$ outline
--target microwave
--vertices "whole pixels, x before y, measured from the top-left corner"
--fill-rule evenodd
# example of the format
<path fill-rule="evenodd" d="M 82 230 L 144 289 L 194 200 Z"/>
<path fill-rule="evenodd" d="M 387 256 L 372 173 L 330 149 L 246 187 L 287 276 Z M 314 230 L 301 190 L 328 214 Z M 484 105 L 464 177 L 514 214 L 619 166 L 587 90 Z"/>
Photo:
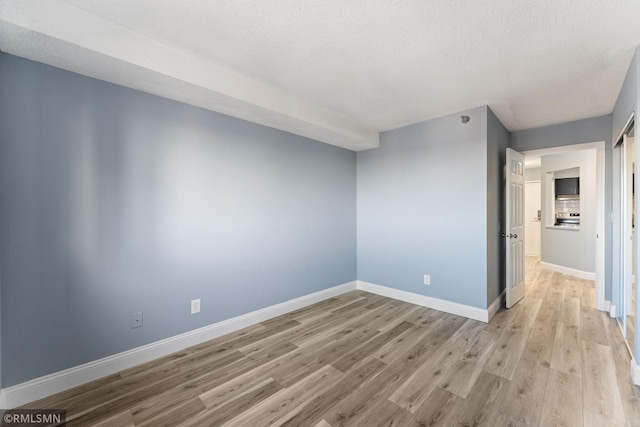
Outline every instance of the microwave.
<path fill-rule="evenodd" d="M 579 195 L 580 193 L 579 177 L 572 178 L 567 178 L 555 179 L 555 196 Z"/>

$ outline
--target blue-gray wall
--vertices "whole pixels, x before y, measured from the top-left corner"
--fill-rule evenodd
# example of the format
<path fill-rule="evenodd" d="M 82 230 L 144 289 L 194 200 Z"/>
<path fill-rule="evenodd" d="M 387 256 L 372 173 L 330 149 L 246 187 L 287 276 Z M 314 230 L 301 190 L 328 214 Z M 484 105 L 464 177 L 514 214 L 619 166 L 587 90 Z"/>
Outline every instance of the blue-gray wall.
<path fill-rule="evenodd" d="M 9 386 L 356 279 L 356 156 L 353 152 L 0 53 L 0 233 L 2 386 Z M 143 328 L 130 329 L 130 315 L 144 311 Z M 202 298 L 202 313 L 190 316 L 190 299 Z"/>
<path fill-rule="evenodd" d="M 506 149 L 509 143 L 509 133 L 489 107 L 487 110 L 487 245 L 487 274 L 487 307 L 495 300 L 505 288 L 505 241 L 499 235 L 504 230 L 505 210 L 505 183 L 504 166 L 506 162 Z"/>
<path fill-rule="evenodd" d="M 357 153 L 358 279 L 363 281 L 486 309 L 487 306 L 487 107 L 474 109 L 385 132 L 380 135 L 380 148 Z M 431 286 L 423 285 L 423 274 L 431 274 Z M 461 123 L 460 114 L 469 115 L 471 119 L 466 125 Z"/>
<path fill-rule="evenodd" d="M 611 144 L 612 115 L 606 115 L 544 127 L 512 132 L 510 136 L 510 147 L 518 151 L 527 151 L 601 141 L 605 141 L 605 213 L 611 212 L 612 206 L 613 164 L 612 160 L 613 152 Z M 605 299 L 611 300 L 612 284 L 612 236 L 613 232 L 612 225 L 609 221 L 605 221 Z"/>

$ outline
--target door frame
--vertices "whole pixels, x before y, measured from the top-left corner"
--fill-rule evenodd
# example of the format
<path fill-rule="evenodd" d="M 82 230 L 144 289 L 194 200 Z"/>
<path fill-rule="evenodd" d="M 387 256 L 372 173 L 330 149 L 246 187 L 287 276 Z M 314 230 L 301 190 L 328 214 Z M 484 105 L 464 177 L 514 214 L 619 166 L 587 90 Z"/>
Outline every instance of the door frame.
<path fill-rule="evenodd" d="M 532 180 L 526 180 L 525 178 L 525 214 L 526 212 L 526 198 L 529 193 L 527 190 L 527 185 L 536 184 L 541 188 L 539 188 L 539 192 L 541 193 L 542 180 L 538 179 Z M 540 256 L 541 254 L 542 253 L 534 254 L 527 254 L 526 247 L 526 245 L 525 247 L 525 256 L 529 255 L 534 256 Z M 525 224 L 525 245 L 527 241 L 529 241 L 530 240 L 526 237 L 529 237 L 527 233 L 526 232 L 526 221 Z M 541 238 L 541 229 L 538 233 L 538 240 L 542 239 Z M 539 223 L 540 227 L 542 226 L 541 220 Z M 526 218 L 526 220 L 530 220 L 532 218 L 528 217 L 530 218 Z M 539 253 L 540 251 L 541 253 L 541 247 L 540 249 Z"/>
<path fill-rule="evenodd" d="M 597 141 L 542 149 L 523 151 L 525 158 L 535 156 L 542 156 L 587 150 L 596 149 L 596 238 L 595 270 L 596 309 L 608 312 L 610 311 L 611 302 L 605 300 L 605 239 L 606 241 L 605 228 L 605 151 L 606 141 Z"/>

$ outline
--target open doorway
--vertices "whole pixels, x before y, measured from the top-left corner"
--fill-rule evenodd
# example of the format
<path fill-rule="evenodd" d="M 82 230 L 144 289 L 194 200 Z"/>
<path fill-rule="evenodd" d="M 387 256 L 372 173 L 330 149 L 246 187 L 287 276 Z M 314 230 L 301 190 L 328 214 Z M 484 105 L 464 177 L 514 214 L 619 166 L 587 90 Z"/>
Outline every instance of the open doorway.
<path fill-rule="evenodd" d="M 524 152 L 525 156 L 525 181 L 529 183 L 526 188 L 536 190 L 536 184 L 540 189 L 540 215 L 538 220 L 537 209 L 532 218 L 530 210 L 526 219 L 530 234 L 538 233 L 535 237 L 540 239 L 540 260 L 543 268 L 595 281 L 596 293 L 596 309 L 610 311 L 605 298 L 604 269 L 605 258 L 604 219 L 604 151 L 605 141 Z M 561 202 L 555 195 L 555 179 L 574 178 L 569 174 L 576 171 L 584 184 L 580 201 L 573 200 L 569 197 L 563 197 Z M 558 222 L 559 208 L 568 217 Z M 573 154 L 583 159 L 572 164 L 570 160 Z M 576 215 L 580 220 L 579 225 L 575 225 Z M 585 262 L 571 261 L 572 257 L 577 259 Z M 525 246 L 528 234 L 525 228 Z M 529 197 L 525 194 L 525 200 Z"/>

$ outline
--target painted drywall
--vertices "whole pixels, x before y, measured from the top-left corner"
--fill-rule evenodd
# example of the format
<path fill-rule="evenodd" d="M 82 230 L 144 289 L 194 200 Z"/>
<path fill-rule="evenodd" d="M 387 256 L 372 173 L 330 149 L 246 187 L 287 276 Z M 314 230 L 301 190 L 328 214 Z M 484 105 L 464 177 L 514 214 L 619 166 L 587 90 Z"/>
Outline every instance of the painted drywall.
<path fill-rule="evenodd" d="M 517 151 L 527 151 L 600 141 L 610 141 L 611 119 L 611 115 L 604 115 L 591 118 L 542 127 L 511 132 L 510 137 L 510 147 Z"/>
<path fill-rule="evenodd" d="M 538 167 L 534 168 L 526 168 L 524 172 L 525 180 L 526 181 L 540 181 L 541 177 L 541 169 Z"/>
<path fill-rule="evenodd" d="M 385 132 L 380 135 L 381 144 L 379 148 L 357 153 L 357 200 L 358 280 L 481 308 L 487 308 L 487 107 L 479 107 L 474 109 Z M 423 285 L 423 274 L 431 275 L 431 286 Z M 460 115 L 469 115 L 471 120 L 466 124 L 461 123 Z"/>
<path fill-rule="evenodd" d="M 504 231 L 505 207 L 505 196 L 504 191 L 505 185 L 504 166 L 506 162 L 506 149 L 509 143 L 509 133 L 490 108 L 487 109 L 487 229 L 487 307 L 495 300 L 505 288 L 505 240 L 499 235 Z"/>
<path fill-rule="evenodd" d="M 605 213 L 611 212 L 613 208 L 612 204 L 613 178 L 613 152 L 611 144 L 612 115 L 605 115 L 561 124 L 514 132 L 510 133 L 510 146 L 517 151 L 526 151 L 567 146 L 578 144 L 605 141 L 605 191 Z M 612 300 L 612 240 L 614 233 L 611 222 L 605 221 L 605 300 Z"/>
<path fill-rule="evenodd" d="M 541 193 L 542 201 L 541 252 L 541 261 L 551 264 L 587 272 L 595 273 L 596 231 L 596 149 L 592 149 L 541 157 L 541 174 L 542 178 Z M 554 219 L 551 213 L 555 211 L 555 201 L 553 187 L 553 181 L 549 179 L 549 174 L 555 178 L 575 176 L 575 168 L 579 168 L 580 186 L 580 227 L 576 229 L 570 229 L 554 226 Z"/>
<path fill-rule="evenodd" d="M 0 53 L 0 184 L 3 386 L 6 387 L 356 279 L 356 156 L 353 152 L 8 55 Z M 143 328 L 130 328 L 131 313 L 143 311 Z M 202 313 L 190 315 L 190 299 L 201 298 Z"/>

